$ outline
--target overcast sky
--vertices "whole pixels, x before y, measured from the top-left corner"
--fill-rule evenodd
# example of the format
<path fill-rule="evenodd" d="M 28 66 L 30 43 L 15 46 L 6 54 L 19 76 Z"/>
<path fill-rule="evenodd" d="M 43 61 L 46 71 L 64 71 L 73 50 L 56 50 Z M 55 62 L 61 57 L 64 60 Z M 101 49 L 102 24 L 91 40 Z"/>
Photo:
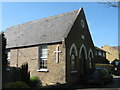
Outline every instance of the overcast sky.
<path fill-rule="evenodd" d="M 100 47 L 105 45 L 116 46 L 118 45 L 118 8 L 109 7 L 105 7 L 105 6 L 100 4 L 96 2 L 80 2 L 74 2 L 76 3 L 70 2 L 72 3 L 64 2 L 63 3 L 61 2 L 56 3 L 48 2 L 44 3 L 40 2 L 20 2 L 12 3 L 14 2 L 9 3 L 7 2 L 5 3 L 6 2 L 2 3 L 2 28 L 0 28 L 0 31 L 4 31 L 9 27 L 20 24 L 44 18 L 55 15 L 68 12 L 71 11 L 76 10 L 82 7 L 84 8 L 85 13 L 89 28 L 90 32 L 92 36 L 93 41 L 96 46 Z"/>

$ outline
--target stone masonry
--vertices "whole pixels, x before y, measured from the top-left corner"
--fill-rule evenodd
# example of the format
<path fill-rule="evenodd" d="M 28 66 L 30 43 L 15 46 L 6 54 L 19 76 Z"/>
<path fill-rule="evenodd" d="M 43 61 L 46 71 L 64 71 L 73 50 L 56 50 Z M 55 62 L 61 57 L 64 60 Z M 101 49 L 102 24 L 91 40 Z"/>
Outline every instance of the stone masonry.
<path fill-rule="evenodd" d="M 10 66 L 15 66 L 16 68 L 18 62 L 18 66 L 21 66 L 24 62 L 28 62 L 28 64 L 31 76 L 35 76 L 39 77 L 40 81 L 41 79 L 42 85 L 48 85 L 52 83 L 65 83 L 65 63 L 66 65 L 65 60 L 65 49 L 64 44 L 55 44 L 53 45 L 48 45 L 48 57 L 47 62 L 48 72 L 39 72 L 37 71 L 38 69 L 39 52 L 39 46 L 34 47 L 30 47 L 17 49 L 11 49 L 11 57 Z M 54 51 L 56 51 L 56 47 L 58 47 L 59 45 L 59 51 L 60 49 L 61 53 L 59 53 L 59 63 L 56 63 L 56 55 Z"/>
<path fill-rule="evenodd" d="M 116 59 L 119 59 L 119 54 L 118 50 L 115 49 L 107 45 L 104 46 L 100 48 L 106 51 L 106 59 L 109 59 L 107 60 L 112 61 Z"/>

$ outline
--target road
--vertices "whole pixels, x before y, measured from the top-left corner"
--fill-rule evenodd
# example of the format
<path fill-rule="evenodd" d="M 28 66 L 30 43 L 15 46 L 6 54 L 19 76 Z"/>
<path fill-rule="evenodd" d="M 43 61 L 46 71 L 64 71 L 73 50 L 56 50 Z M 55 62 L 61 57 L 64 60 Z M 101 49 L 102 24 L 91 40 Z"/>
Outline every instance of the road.
<path fill-rule="evenodd" d="M 120 76 L 114 76 L 113 79 L 113 83 L 108 84 L 102 87 L 109 88 L 120 88 Z"/>
<path fill-rule="evenodd" d="M 112 89 L 113 90 L 114 89 L 114 90 L 120 90 L 120 76 L 115 76 L 113 77 L 113 82 L 112 83 L 109 83 L 103 86 L 96 86 L 96 85 L 83 85 L 83 86 L 81 85 L 80 87 L 79 85 L 75 86 L 76 90 L 79 90 L 79 89 L 91 89 L 91 90 L 94 89 L 94 90 L 101 89 L 103 88 L 103 90 L 105 89 L 105 90 L 107 90 L 107 87 L 110 90 Z M 110 89 L 110 88 L 112 88 Z M 106 89 L 105 88 L 106 88 Z M 119 89 L 118 89 L 119 88 Z"/>

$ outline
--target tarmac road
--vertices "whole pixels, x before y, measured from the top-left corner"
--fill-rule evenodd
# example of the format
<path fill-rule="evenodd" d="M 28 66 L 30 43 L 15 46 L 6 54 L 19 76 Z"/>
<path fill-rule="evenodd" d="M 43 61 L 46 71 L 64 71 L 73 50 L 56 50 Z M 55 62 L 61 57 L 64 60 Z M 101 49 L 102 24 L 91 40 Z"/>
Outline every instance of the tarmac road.
<path fill-rule="evenodd" d="M 120 76 L 114 76 L 113 79 L 113 83 L 108 84 L 102 87 L 109 88 L 120 88 Z"/>
<path fill-rule="evenodd" d="M 81 86 L 77 85 L 79 86 L 75 86 L 76 90 L 84 89 L 87 90 L 94 90 L 92 89 L 96 90 L 100 89 L 107 90 L 120 90 L 120 76 L 114 76 L 113 78 L 113 82 L 111 83 L 109 83 L 103 86 L 91 85 L 87 85 Z"/>

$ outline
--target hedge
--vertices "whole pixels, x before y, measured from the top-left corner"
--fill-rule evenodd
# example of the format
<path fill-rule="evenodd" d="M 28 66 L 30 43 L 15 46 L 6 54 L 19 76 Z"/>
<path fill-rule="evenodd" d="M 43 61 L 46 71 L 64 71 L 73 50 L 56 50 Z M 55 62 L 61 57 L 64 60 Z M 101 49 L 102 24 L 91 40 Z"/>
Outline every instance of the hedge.
<path fill-rule="evenodd" d="M 114 66 L 109 64 L 95 64 L 95 67 L 98 68 L 105 68 L 110 72 L 112 72 L 114 70 Z"/>
<path fill-rule="evenodd" d="M 34 76 L 33 76 L 29 78 L 31 79 L 30 80 L 29 84 L 32 88 L 37 87 L 37 85 L 39 82 L 40 81 L 38 77 Z M 40 84 L 41 84 L 41 83 L 40 82 Z"/>
<path fill-rule="evenodd" d="M 18 82 L 10 82 L 5 85 L 5 88 L 30 88 L 26 83 L 21 81 L 16 81 Z"/>

